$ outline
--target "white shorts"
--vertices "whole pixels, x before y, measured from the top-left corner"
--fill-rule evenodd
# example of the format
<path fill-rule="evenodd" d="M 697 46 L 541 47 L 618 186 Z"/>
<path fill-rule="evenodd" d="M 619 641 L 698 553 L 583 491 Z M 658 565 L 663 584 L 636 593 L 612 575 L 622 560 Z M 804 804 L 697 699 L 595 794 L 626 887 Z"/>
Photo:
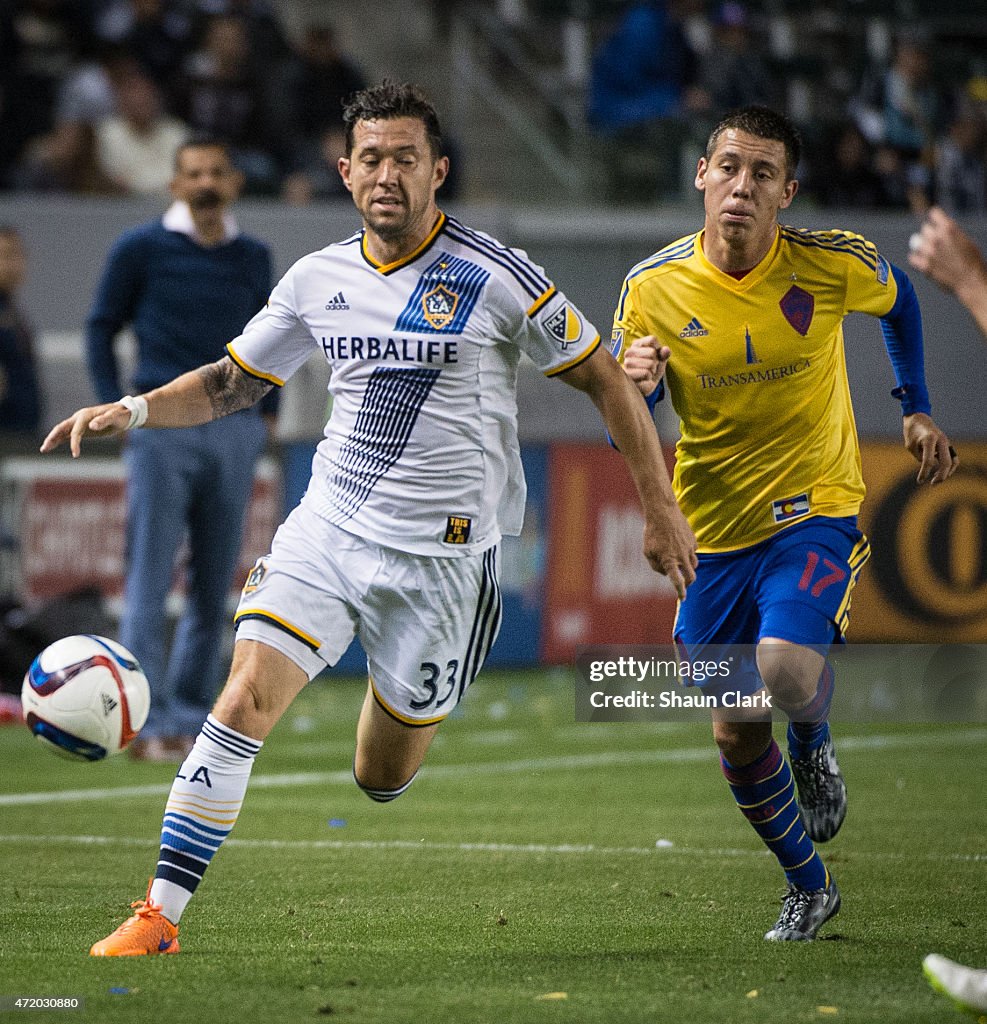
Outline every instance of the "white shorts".
<path fill-rule="evenodd" d="M 237 639 L 259 640 L 286 655 L 312 678 L 337 662 L 357 634 L 367 654 L 371 686 L 380 705 L 395 718 L 407 724 L 426 725 L 441 721 L 453 710 L 479 671 L 500 629 L 502 613 L 496 546 L 474 556 L 448 558 L 414 555 L 381 546 L 344 531 L 301 505 L 294 509 L 274 537 L 271 554 L 260 558 L 247 578 L 235 617 Z"/>

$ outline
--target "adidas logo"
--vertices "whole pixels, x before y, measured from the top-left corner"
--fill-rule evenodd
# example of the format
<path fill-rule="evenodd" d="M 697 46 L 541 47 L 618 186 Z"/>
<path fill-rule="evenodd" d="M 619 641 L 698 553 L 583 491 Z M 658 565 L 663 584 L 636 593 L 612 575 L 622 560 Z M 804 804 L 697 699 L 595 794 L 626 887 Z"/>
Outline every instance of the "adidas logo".
<path fill-rule="evenodd" d="M 693 317 L 684 329 L 679 333 L 679 337 L 684 338 L 688 338 L 708 336 L 709 331 L 703 327 L 696 317 Z"/>
<path fill-rule="evenodd" d="M 102 710 L 105 718 L 118 706 L 118 701 L 106 693 L 101 693 Z"/>
<path fill-rule="evenodd" d="M 350 308 L 341 290 L 326 304 L 325 309 L 329 311 L 336 311 L 349 310 Z"/>

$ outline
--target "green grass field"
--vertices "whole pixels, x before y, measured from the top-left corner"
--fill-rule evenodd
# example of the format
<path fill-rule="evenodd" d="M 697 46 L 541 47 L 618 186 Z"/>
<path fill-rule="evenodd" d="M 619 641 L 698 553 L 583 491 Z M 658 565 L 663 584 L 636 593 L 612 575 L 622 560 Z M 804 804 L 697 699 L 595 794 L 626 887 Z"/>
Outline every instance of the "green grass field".
<path fill-rule="evenodd" d="M 361 794 L 349 778 L 355 720 L 364 689 L 359 681 L 316 683 L 298 700 L 264 748 L 234 836 L 218 854 L 182 923 L 180 956 L 95 961 L 87 948 L 119 923 L 153 871 L 160 817 L 173 768 L 119 759 L 83 766 L 52 757 L 19 726 L 0 729 L 0 995 L 73 995 L 86 999 L 83 1012 L 17 1011 L 0 1017 L 37 1021 L 288 1022 L 335 1018 L 354 1024 L 366 1022 L 675 1022 L 681 1024 L 962 1021 L 925 983 L 919 962 L 930 950 L 987 965 L 987 809 L 987 727 L 972 725 L 840 727 L 836 737 L 850 792 L 850 813 L 843 830 L 824 852 L 843 891 L 843 911 L 812 944 L 775 945 L 761 939 L 777 915 L 782 877 L 732 803 L 705 726 L 574 723 L 571 685 L 563 674 L 490 672 L 474 685 L 458 715 L 444 725 L 420 777 L 401 800 L 380 807 Z"/>

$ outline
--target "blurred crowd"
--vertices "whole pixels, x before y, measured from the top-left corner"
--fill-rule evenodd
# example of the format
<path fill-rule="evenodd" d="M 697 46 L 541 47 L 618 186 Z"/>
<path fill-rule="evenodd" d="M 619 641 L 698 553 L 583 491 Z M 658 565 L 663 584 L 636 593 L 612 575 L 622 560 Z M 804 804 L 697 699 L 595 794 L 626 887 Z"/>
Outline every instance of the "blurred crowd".
<path fill-rule="evenodd" d="M 785 110 L 803 130 L 807 155 L 799 173 L 803 188 L 822 205 L 909 209 L 920 214 L 933 202 L 952 212 L 969 213 L 987 210 L 987 56 L 983 38 L 942 39 L 920 23 L 907 25 L 895 20 L 850 23 L 824 2 L 791 15 L 783 6 L 725 0 L 648 0 L 611 6 L 593 55 L 586 113 L 592 130 L 601 137 L 632 148 L 638 138 L 669 138 L 701 145 L 706 130 L 725 109 L 760 102 Z M 986 8 L 980 16 L 987 34 Z"/>
<path fill-rule="evenodd" d="M 114 195 L 166 195 L 175 149 L 188 136 L 219 136 L 230 144 L 249 194 L 278 196 L 300 203 L 342 192 L 335 166 L 343 148 L 342 99 L 366 84 L 359 68 L 339 47 L 330 23 L 308 23 L 298 41 L 288 39 L 275 4 L 262 0 L 18 0 L 0 5 L 0 188 Z"/>
<path fill-rule="evenodd" d="M 697 153 L 719 113 L 757 101 L 784 109 L 804 130 L 806 158 L 799 174 L 804 192 L 823 205 L 922 210 L 933 202 L 956 214 L 987 211 L 987 10 L 981 37 L 953 40 L 893 17 L 850 23 L 836 9 L 848 0 L 820 0 L 808 10 L 780 0 L 582 0 L 486 0 L 496 8 L 550 18 L 556 26 L 576 9 L 587 20 L 593 47 L 586 88 L 586 121 L 617 169 L 643 151 L 668 150 L 660 175 L 647 165 L 665 195 L 688 192 L 688 158 Z M 312 21 L 295 36 L 284 30 L 283 7 L 270 0 L 16 0 L 0 4 L 0 188 L 97 194 L 166 194 L 174 148 L 189 135 L 212 134 L 230 142 L 248 194 L 278 196 L 296 204 L 343 194 L 336 163 L 343 150 L 341 101 L 366 83 L 364 73 L 340 46 L 329 21 Z M 429 6 L 438 31 L 459 7 L 456 0 L 433 0 Z"/>

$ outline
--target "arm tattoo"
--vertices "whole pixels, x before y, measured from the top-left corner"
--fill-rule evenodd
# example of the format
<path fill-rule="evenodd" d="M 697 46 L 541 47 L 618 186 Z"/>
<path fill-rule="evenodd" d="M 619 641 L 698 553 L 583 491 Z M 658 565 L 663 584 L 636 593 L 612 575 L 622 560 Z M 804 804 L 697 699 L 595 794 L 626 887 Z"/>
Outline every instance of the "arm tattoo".
<path fill-rule="evenodd" d="M 198 371 L 201 377 L 214 414 L 215 419 L 245 408 L 257 402 L 271 389 L 272 385 L 252 377 L 245 372 L 227 355 L 217 362 L 203 366 Z"/>

